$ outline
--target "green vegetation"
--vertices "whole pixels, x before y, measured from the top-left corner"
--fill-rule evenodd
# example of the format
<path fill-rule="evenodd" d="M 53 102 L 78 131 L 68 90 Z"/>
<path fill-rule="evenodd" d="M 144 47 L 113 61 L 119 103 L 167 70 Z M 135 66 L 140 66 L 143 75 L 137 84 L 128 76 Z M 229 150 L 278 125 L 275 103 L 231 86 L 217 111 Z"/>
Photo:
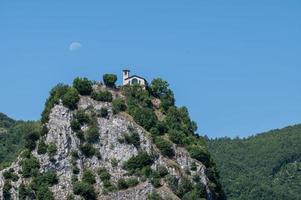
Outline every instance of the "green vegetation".
<path fill-rule="evenodd" d="M 99 112 L 99 117 L 106 118 L 108 117 L 108 109 L 103 107 L 102 107 Z"/>
<path fill-rule="evenodd" d="M 89 170 L 85 169 L 83 173 L 82 181 L 83 181 L 90 184 L 95 184 L 96 182 L 95 176 L 91 170 Z"/>
<path fill-rule="evenodd" d="M 96 195 L 93 185 L 90 184 L 83 181 L 79 182 L 76 182 L 73 187 L 73 190 L 75 195 L 79 195 L 83 197 L 86 200 L 94 200 L 96 199 Z"/>
<path fill-rule="evenodd" d="M 126 162 L 125 161 L 124 168 L 127 170 L 133 173 L 137 170 L 139 170 L 146 166 L 148 166 L 152 164 L 153 162 L 153 158 L 146 152 L 141 151 L 141 152 L 138 153 L 138 155 L 131 158 Z"/>
<path fill-rule="evenodd" d="M 14 182 L 18 181 L 19 178 L 17 174 L 16 175 L 13 169 L 10 169 L 4 172 L 3 173 L 3 177 L 7 180 L 12 180 Z"/>
<path fill-rule="evenodd" d="M 61 83 L 59 84 L 58 84 L 50 91 L 50 95 L 48 99 L 46 101 L 44 110 L 42 113 L 41 117 L 41 121 L 43 124 L 48 122 L 49 118 L 49 113 L 50 115 L 51 110 L 54 106 L 55 104 L 59 104 L 59 100 L 63 98 L 66 93 L 69 89 L 69 86 Z"/>
<path fill-rule="evenodd" d="M 55 143 L 49 143 L 49 144 L 47 148 L 47 152 L 49 156 L 50 157 L 54 157 L 56 155 L 57 151 L 57 147 Z"/>
<path fill-rule="evenodd" d="M 81 151 L 83 154 L 84 155 L 89 158 L 93 157 L 96 153 L 96 149 L 90 144 L 85 144 L 83 145 L 82 145 L 79 147 Z"/>
<path fill-rule="evenodd" d="M 122 178 L 118 180 L 117 185 L 118 189 L 121 190 L 125 190 L 129 188 L 137 186 L 139 183 L 138 179 L 137 178 L 133 178 L 125 179 Z"/>
<path fill-rule="evenodd" d="M 129 134 L 125 134 L 124 136 L 124 140 L 127 144 L 131 144 L 135 146 L 137 148 L 141 147 L 140 146 L 140 139 L 139 134 L 135 131 L 133 131 Z"/>
<path fill-rule="evenodd" d="M 97 101 L 110 102 L 112 102 L 113 98 L 111 92 L 107 91 L 101 91 L 97 92 L 93 92 L 91 95 L 91 98 Z"/>
<path fill-rule="evenodd" d="M 12 119 L 1 113 L 0 114 L 0 129 L 6 130 L 0 134 L 0 169 L 4 169 L 3 168 L 8 166 L 12 161 L 16 159 L 17 155 L 25 148 L 25 144 L 28 146 L 36 146 L 30 141 L 26 141 L 25 138 L 31 138 L 28 136 L 33 134 L 31 133 L 35 133 L 34 135 L 40 131 L 41 127 L 40 128 L 40 123 L 36 122 L 31 122 L 15 121 Z"/>
<path fill-rule="evenodd" d="M 266 199 L 264 200 L 285 199 L 290 200 L 300 199 L 301 177 L 301 151 L 300 147 L 301 139 L 301 125 L 297 125 L 278 130 L 275 130 L 244 139 L 234 138 L 236 139 L 224 138 L 208 140 L 209 149 L 214 159 L 216 160 L 218 168 L 220 169 L 221 181 L 229 200 L 254 199 Z"/>
<path fill-rule="evenodd" d="M 97 126 L 90 126 L 86 132 L 85 135 L 86 133 L 86 138 L 87 142 L 91 143 L 95 143 L 95 142 L 99 141 L 99 130 Z"/>
<path fill-rule="evenodd" d="M 172 157 L 176 154 L 175 153 L 172 146 L 172 143 L 163 138 L 159 137 L 156 137 L 154 141 L 154 142 L 162 154 L 163 155 L 171 158 Z"/>
<path fill-rule="evenodd" d="M 45 154 L 47 153 L 47 149 L 48 147 L 43 140 L 41 140 L 38 145 L 37 153 L 40 155 Z"/>
<path fill-rule="evenodd" d="M 118 99 L 116 99 L 112 101 L 113 113 L 116 114 L 120 112 L 124 111 L 128 108 L 127 107 L 124 100 L 120 98 Z"/>
<path fill-rule="evenodd" d="M 71 110 L 73 110 L 77 108 L 77 104 L 80 99 L 78 91 L 74 88 L 70 87 L 72 88 L 69 88 L 63 97 L 62 101 L 64 106 L 65 106 Z"/>
<path fill-rule="evenodd" d="M 114 74 L 104 74 L 103 77 L 104 84 L 109 87 L 115 87 L 115 84 L 117 80 L 117 76 Z"/>
<path fill-rule="evenodd" d="M 90 95 L 93 89 L 92 88 L 92 82 L 87 79 L 88 78 L 82 78 L 79 77 L 75 78 L 73 82 L 73 87 L 80 93 L 78 94 L 85 95 Z"/>
<path fill-rule="evenodd" d="M 153 192 L 149 194 L 147 200 L 163 200 L 163 199 L 158 193 L 154 192 Z"/>
<path fill-rule="evenodd" d="M 14 124 L 15 126 L 16 121 L 10 118 L 6 115 L 2 113 L 0 113 L 0 128 L 8 129 L 12 127 Z"/>
<path fill-rule="evenodd" d="M 31 176 L 36 176 L 38 173 L 40 166 L 38 159 L 32 155 L 29 156 L 31 157 L 23 159 L 20 163 L 20 164 L 22 171 L 22 175 L 24 178 L 33 177 Z"/>
<path fill-rule="evenodd" d="M 153 127 L 155 127 L 158 119 L 157 118 L 155 114 L 152 109 L 148 108 L 132 107 L 130 107 L 129 112 L 129 113 L 134 119 L 137 123 L 147 130 L 149 130 Z"/>
<path fill-rule="evenodd" d="M 89 123 L 90 121 L 89 115 L 85 113 L 85 111 L 81 109 L 77 110 L 74 116 L 74 117 L 80 125 L 83 125 Z"/>
<path fill-rule="evenodd" d="M 10 189 L 11 191 L 12 186 L 10 182 L 11 181 L 6 181 L 4 182 L 3 191 L 3 200 L 11 200 L 11 194 Z"/>

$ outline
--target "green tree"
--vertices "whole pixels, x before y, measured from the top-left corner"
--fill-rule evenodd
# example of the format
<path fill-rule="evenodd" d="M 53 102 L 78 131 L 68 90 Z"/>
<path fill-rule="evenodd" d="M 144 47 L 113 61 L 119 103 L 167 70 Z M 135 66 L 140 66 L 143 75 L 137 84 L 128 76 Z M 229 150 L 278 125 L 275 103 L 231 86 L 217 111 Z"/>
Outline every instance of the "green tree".
<path fill-rule="evenodd" d="M 122 99 L 121 98 L 113 100 L 112 105 L 113 109 L 113 113 L 116 114 L 120 112 L 125 111 L 127 108 L 125 101 Z"/>
<path fill-rule="evenodd" d="M 155 143 L 158 148 L 163 155 L 171 158 L 172 157 L 175 155 L 172 145 L 173 144 L 168 141 L 160 137 L 156 137 L 155 139 Z"/>
<path fill-rule="evenodd" d="M 92 88 L 92 82 L 86 78 L 82 78 L 78 77 L 74 79 L 73 83 L 73 87 L 76 88 L 79 93 L 79 94 L 84 95 L 90 95 L 93 89 Z"/>
<path fill-rule="evenodd" d="M 74 88 L 69 88 L 66 93 L 63 97 L 63 105 L 72 110 L 76 109 L 77 108 L 77 104 L 80 99 L 78 91 Z"/>
<path fill-rule="evenodd" d="M 117 76 L 114 74 L 104 74 L 103 77 L 104 84 L 109 87 L 115 87 L 115 84 L 117 80 Z"/>
<path fill-rule="evenodd" d="M 96 182 L 95 176 L 91 170 L 85 169 L 83 173 L 82 181 L 90 184 L 95 184 Z"/>

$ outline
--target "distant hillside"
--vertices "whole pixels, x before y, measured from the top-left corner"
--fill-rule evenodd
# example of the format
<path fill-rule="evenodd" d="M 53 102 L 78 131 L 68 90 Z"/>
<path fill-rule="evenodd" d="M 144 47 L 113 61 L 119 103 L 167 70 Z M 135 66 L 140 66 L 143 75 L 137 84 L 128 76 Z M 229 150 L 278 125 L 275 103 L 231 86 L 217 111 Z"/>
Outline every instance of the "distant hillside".
<path fill-rule="evenodd" d="M 222 184 L 229 200 L 259 199 L 270 200 L 280 199 L 293 200 L 301 199 L 301 125 L 297 125 L 271 131 L 244 139 L 233 139 L 225 138 L 210 140 L 208 142 L 209 150 L 216 161 L 220 173 Z"/>
<path fill-rule="evenodd" d="M 0 113 L 0 169 L 6 166 L 15 159 L 20 151 L 20 150 L 24 148 L 24 135 L 29 132 L 31 132 L 39 128 L 39 123 L 35 122 L 30 122 L 16 121 L 10 118 L 6 115 L 2 113 Z"/>
<path fill-rule="evenodd" d="M 5 129 L 9 128 L 15 124 L 15 120 L 14 120 L 10 118 L 6 115 L 0 112 L 0 130 L 3 129 Z"/>

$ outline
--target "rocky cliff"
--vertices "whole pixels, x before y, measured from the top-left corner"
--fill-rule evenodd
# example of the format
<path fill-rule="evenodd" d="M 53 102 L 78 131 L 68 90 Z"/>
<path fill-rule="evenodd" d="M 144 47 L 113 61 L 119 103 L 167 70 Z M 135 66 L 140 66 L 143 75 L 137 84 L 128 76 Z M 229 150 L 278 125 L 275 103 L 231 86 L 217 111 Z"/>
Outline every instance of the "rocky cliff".
<path fill-rule="evenodd" d="M 137 114 L 134 118 L 115 101 L 129 98 L 121 89 L 113 89 L 100 85 L 93 85 L 94 95 L 80 95 L 75 108 L 64 102 L 64 97 L 60 96 L 50 107 L 47 120 L 38 137 L 28 137 L 33 141 L 30 150 L 24 150 L 15 162 L 8 168 L 0 172 L 0 199 L 54 199 L 58 200 L 85 199 L 183 199 L 223 199 L 215 190 L 217 183 L 216 178 L 208 173 L 207 166 L 198 159 L 193 159 L 185 146 L 172 143 L 167 135 L 162 134 L 155 139 L 153 133 L 141 123 L 137 123 Z M 160 99 L 151 96 L 151 106 L 159 121 L 164 121 L 165 114 L 159 110 Z M 113 99 L 106 99 L 96 98 L 99 93 L 104 92 Z M 162 148 L 161 141 L 167 141 L 171 148 L 167 149 Z M 130 103 L 125 101 L 129 109 Z M 196 136 L 194 140 L 199 140 Z"/>

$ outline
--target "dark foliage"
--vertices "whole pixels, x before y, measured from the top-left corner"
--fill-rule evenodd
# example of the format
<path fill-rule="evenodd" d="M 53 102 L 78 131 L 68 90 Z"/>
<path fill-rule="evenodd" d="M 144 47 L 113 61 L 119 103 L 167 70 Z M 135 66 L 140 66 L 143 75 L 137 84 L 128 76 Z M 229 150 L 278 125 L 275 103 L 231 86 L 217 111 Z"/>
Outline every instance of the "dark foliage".
<path fill-rule="evenodd" d="M 80 93 L 78 94 L 85 95 L 90 95 L 93 89 L 92 88 L 92 82 L 86 78 L 82 78 L 78 77 L 76 78 L 75 78 L 73 82 L 73 87 Z"/>
<path fill-rule="evenodd" d="M 75 195 L 79 195 L 83 197 L 86 200 L 94 200 L 96 199 L 96 195 L 93 185 L 90 184 L 82 181 L 83 182 L 76 182 L 73 187 L 73 190 Z"/>
<path fill-rule="evenodd" d="M 100 91 L 98 92 L 94 92 L 91 94 L 91 98 L 97 101 L 109 102 L 113 102 L 111 101 L 113 100 L 112 93 L 108 91 Z"/>
<path fill-rule="evenodd" d="M 227 196 L 229 200 L 252 199 L 263 199 L 267 200 L 278 199 L 300 199 L 301 177 L 301 153 L 300 149 L 301 137 L 301 125 L 297 125 L 281 129 L 271 131 L 244 139 L 234 138 L 236 139 L 224 138 L 216 139 L 212 140 L 208 140 L 209 149 L 213 157 L 217 162 L 217 166 L 220 171 L 222 185 L 225 190 Z M 212 176 L 215 171 L 209 170 L 206 175 Z"/>
<path fill-rule="evenodd" d="M 62 101 L 64 106 L 65 106 L 70 109 L 73 110 L 77 108 L 77 104 L 80 99 L 79 94 L 77 90 L 75 88 L 71 87 L 72 88 L 68 88 L 68 89 L 64 96 L 63 97 Z"/>
<path fill-rule="evenodd" d="M 173 157 L 175 153 L 174 152 L 172 145 L 173 144 L 168 141 L 160 137 L 156 137 L 154 143 L 155 141 L 155 143 L 157 147 L 160 151 L 162 154 L 163 155 L 171 158 L 172 157 Z"/>
<path fill-rule="evenodd" d="M 85 145 L 81 145 L 80 148 L 80 149 L 83 154 L 84 155 L 89 158 L 93 157 L 96 153 L 96 149 L 90 144 L 83 144 Z"/>
<path fill-rule="evenodd" d="M 127 170 L 133 172 L 138 169 L 138 170 L 143 168 L 144 167 L 152 164 L 153 162 L 153 158 L 146 152 L 139 152 L 139 154 L 138 155 L 131 158 L 126 162 L 125 161 L 124 168 Z"/>
<path fill-rule="evenodd" d="M 116 99 L 112 101 L 113 113 L 116 114 L 120 112 L 125 111 L 127 108 L 125 101 L 123 99 L 119 98 L 120 99 Z"/>
<path fill-rule="evenodd" d="M 114 74 L 104 74 L 103 77 L 104 84 L 108 87 L 115 87 L 115 84 L 117 80 L 117 76 Z"/>

